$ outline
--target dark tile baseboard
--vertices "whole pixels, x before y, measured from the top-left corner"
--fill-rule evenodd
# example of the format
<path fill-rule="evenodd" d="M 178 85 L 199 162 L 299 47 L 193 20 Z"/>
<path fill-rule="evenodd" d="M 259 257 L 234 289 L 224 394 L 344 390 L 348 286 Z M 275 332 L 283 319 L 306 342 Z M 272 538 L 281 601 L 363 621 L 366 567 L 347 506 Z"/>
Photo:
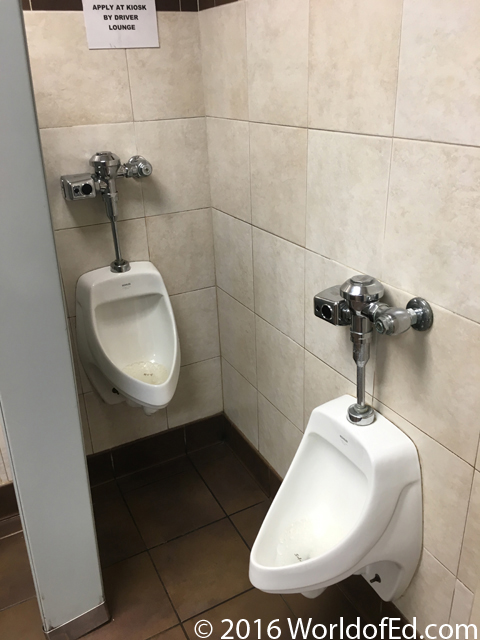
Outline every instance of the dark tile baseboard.
<path fill-rule="evenodd" d="M 13 483 L 6 484 L 0 485 L 0 520 L 6 519 L 19 514 L 18 507 L 14 489 Z"/>

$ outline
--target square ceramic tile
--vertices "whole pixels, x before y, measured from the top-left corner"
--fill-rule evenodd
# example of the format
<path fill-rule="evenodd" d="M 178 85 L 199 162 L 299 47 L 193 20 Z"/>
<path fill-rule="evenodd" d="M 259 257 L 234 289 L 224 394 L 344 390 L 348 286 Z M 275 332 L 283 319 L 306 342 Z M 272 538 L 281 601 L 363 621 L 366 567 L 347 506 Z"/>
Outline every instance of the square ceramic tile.
<path fill-rule="evenodd" d="M 178 474 L 129 492 L 125 496 L 130 511 L 146 545 L 151 548 L 204 526 L 224 517 L 224 513 L 197 473 L 192 470 L 184 473 Z"/>
<path fill-rule="evenodd" d="M 471 466 L 430 437 L 377 401 L 373 405 L 378 411 L 402 430 L 412 439 L 418 449 L 422 475 L 424 522 L 424 545 L 451 573 L 456 573 L 459 562 L 473 478 L 473 470 Z M 449 490 L 445 492 L 445 472 L 448 468 L 448 482 Z M 455 494 L 455 500 L 451 499 Z"/>
<path fill-rule="evenodd" d="M 480 377 L 480 325 L 433 305 L 434 319 L 433 327 L 426 332 L 410 331 L 398 336 L 378 336 L 374 395 L 382 402 L 470 464 L 474 465 L 480 428 L 477 418 L 480 405 L 477 382 Z M 387 303 L 404 308 L 413 295 L 389 287 L 384 299 Z"/>
<path fill-rule="evenodd" d="M 255 225 L 305 247 L 306 186 L 307 166 L 307 130 L 290 127 L 272 126 L 250 123 L 251 178 L 252 200 L 252 220 Z M 264 4 L 260 2 L 256 6 Z"/>
<path fill-rule="evenodd" d="M 197 14 L 188 12 L 170 12 L 162 11 L 157 17 L 160 44 L 159 48 L 130 49 L 126 50 L 134 116 L 135 120 L 153 120 L 199 116 L 204 115 L 204 106 L 199 27 Z"/>
<path fill-rule="evenodd" d="M 11 606 L 35 596 L 35 589 L 24 537 L 24 533 L 18 533 L 0 540 L 0 610 Z"/>
<path fill-rule="evenodd" d="M 83 394 L 78 396 L 78 400 L 82 429 L 84 449 L 86 455 L 89 455 L 93 453 L 93 448 L 88 421 L 88 418 L 86 410 L 84 397 Z"/>
<path fill-rule="evenodd" d="M 94 391 L 84 395 L 93 448 L 96 453 L 128 442 L 154 434 L 167 429 L 166 410 L 161 409 L 151 416 L 146 416 L 141 408 L 132 408 L 124 402 L 113 405 L 107 405 Z"/>
<path fill-rule="evenodd" d="M 449 617 L 455 586 L 455 577 L 424 548 L 419 567 L 404 595 L 394 603 L 410 621 L 415 615 L 417 619 L 417 632 L 423 635 L 426 625 L 434 623 L 439 627 L 443 624 L 448 624 Z"/>
<path fill-rule="evenodd" d="M 146 223 L 151 260 L 160 272 L 170 295 L 211 287 L 215 285 L 214 249 L 213 244 L 212 217 L 210 209 L 198 210 L 150 217 L 146 218 Z"/>
<path fill-rule="evenodd" d="M 396 118 L 395 125 L 395 136 L 426 139 L 474 145 L 480 145 L 480 123 L 478 117 L 480 106 L 480 78 L 474 70 L 478 67 L 477 47 L 480 7 L 477 2 L 448 0 L 441 2 L 429 0 L 419 3 L 414 0 L 406 0 L 404 4 Z"/>
<path fill-rule="evenodd" d="M 146 216 L 154 216 L 158 214 L 198 209 L 210 206 L 207 142 L 205 118 L 189 118 L 135 123 L 138 152 L 149 160 L 153 167 L 153 174 L 142 182 Z"/>
<path fill-rule="evenodd" d="M 284 479 L 302 439 L 302 432 L 284 416 L 265 398 L 259 393 L 258 402 L 259 430 L 259 451 L 277 472 Z"/>
<path fill-rule="evenodd" d="M 36 105 L 40 128 L 53 127 L 63 127 L 87 124 L 125 122 L 133 120 L 125 50 L 117 49 L 89 50 L 87 45 L 84 20 L 81 12 L 50 11 L 46 12 L 33 11 L 24 14 L 29 54 L 34 86 Z M 81 72 L 81 91 L 74 78 Z"/>
<path fill-rule="evenodd" d="M 76 317 L 74 316 L 69 318 L 70 328 L 70 338 L 76 379 L 78 392 L 81 393 L 85 393 L 92 391 L 92 387 L 80 360 L 78 352 L 77 340 L 76 321 Z"/>
<path fill-rule="evenodd" d="M 326 625 L 327 629 L 332 632 L 329 625 L 334 624 L 339 625 L 341 616 L 347 629 L 347 625 L 357 623 L 358 613 L 352 605 L 336 585 L 333 585 L 318 597 L 314 599 L 310 599 L 306 598 L 300 594 L 285 594 L 283 598 L 295 615 L 304 621 L 304 626 L 311 619 L 312 625 L 319 624 Z M 321 626 L 317 634 L 320 636 L 323 632 Z M 351 635 L 357 635 L 355 631 L 351 629 L 350 631 Z M 340 638 L 344 634 L 339 634 L 333 637 Z M 337 630 L 333 628 L 333 634 Z M 369 629 L 370 635 L 373 631 Z"/>
<path fill-rule="evenodd" d="M 247 49 L 250 119 L 254 121 L 302 126 L 307 126 L 309 0 L 258 0 L 254 2 L 247 2 Z"/>
<path fill-rule="evenodd" d="M 116 563 L 143 552 L 146 548 L 135 523 L 119 490 L 114 484 L 114 489 L 106 499 L 94 501 L 94 507 L 95 527 L 100 558 L 102 567 L 107 567 Z"/>
<path fill-rule="evenodd" d="M 480 149 L 422 142 L 395 140 L 394 145 L 387 221 L 385 239 L 384 279 L 390 284 L 406 291 L 413 291 L 429 300 L 476 321 L 480 321 L 480 302 L 477 296 L 468 294 L 480 280 L 480 266 L 478 258 L 480 251 L 480 225 L 478 215 L 480 200 L 478 185 L 480 181 Z"/>
<path fill-rule="evenodd" d="M 356 385 L 329 366 L 305 350 L 305 425 L 307 425 L 313 409 L 329 401 L 349 393 L 352 397 L 352 404 L 356 400 Z"/>
<path fill-rule="evenodd" d="M 143 553 L 137 556 L 116 564 L 105 570 L 104 575 L 105 593 L 112 619 L 107 625 L 103 626 L 84 636 L 88 640 L 115 640 L 149 638 L 153 635 L 177 624 L 178 620 L 163 586 L 147 553 Z"/>
<path fill-rule="evenodd" d="M 347 265 L 353 269 L 370 274 L 378 278 L 382 277 L 382 250 L 386 211 L 389 170 L 392 144 L 390 139 L 317 131 L 309 131 L 306 242 L 306 246 L 317 253 Z"/>
<path fill-rule="evenodd" d="M 322 2 L 310 2 L 309 93 L 309 126 L 324 129 L 386 135 L 392 135 L 396 94 L 400 35 L 402 16 L 402 0 L 392 0 L 388 2 L 381 0 L 344 0 L 340 2 L 329 0 Z"/>
<path fill-rule="evenodd" d="M 299 344 L 304 344 L 304 250 L 296 245 L 254 227 L 253 236 L 255 311 L 259 315 Z"/>
<path fill-rule="evenodd" d="M 185 424 L 213 415 L 220 413 L 223 409 L 220 358 L 214 358 L 183 367 L 181 367 L 179 380 L 176 392 L 167 409 L 168 421 L 169 428 Z"/>
<path fill-rule="evenodd" d="M 187 457 L 184 455 L 154 466 L 153 466 L 116 478 L 117 483 L 120 489 L 124 494 L 135 489 L 151 484 L 168 477 L 191 470 L 193 468 L 191 463 Z"/>
<path fill-rule="evenodd" d="M 246 43 L 245 10 L 245 3 L 240 1 L 217 8 L 213 11 L 201 11 L 199 15 L 201 39 L 202 63 L 206 115 L 235 119 L 248 119 Z"/>
<path fill-rule="evenodd" d="M 266 500 L 266 495 L 260 488 L 253 478 L 227 445 L 222 444 L 217 447 L 220 451 L 216 451 L 215 456 L 207 456 L 204 449 L 190 455 L 197 470 L 225 512 L 229 515 L 250 507 Z"/>
<path fill-rule="evenodd" d="M 254 542 L 271 504 L 270 499 L 233 515 L 232 515 L 230 519 L 242 537 L 250 548 L 253 546 Z"/>
<path fill-rule="evenodd" d="M 175 608 L 182 621 L 213 607 L 247 590 L 251 587 L 248 577 L 249 552 L 247 547 L 230 522 L 225 519 L 156 548 L 150 553 Z"/>
<path fill-rule="evenodd" d="M 209 167 L 212 207 L 249 222 L 251 221 L 250 187 L 249 152 L 249 124 L 246 122 L 216 118 L 207 118 L 207 127 Z"/>
<path fill-rule="evenodd" d="M 99 194 L 95 199 L 75 201 L 65 201 L 60 184 L 60 176 L 78 173 L 92 173 L 92 168 L 89 164 L 90 158 L 100 149 L 108 149 L 117 154 L 122 162 L 127 162 L 137 151 L 134 127 L 133 123 L 67 127 L 47 129 L 40 132 L 48 196 L 53 225 L 55 229 L 59 229 L 97 224 L 108 222 L 103 199 Z M 119 195 L 118 202 L 118 219 L 122 220 L 144 216 L 142 188 L 139 180 L 119 179 L 117 185 Z"/>
<path fill-rule="evenodd" d="M 477 589 L 478 581 L 478 575 L 480 568 L 480 554 L 478 542 L 480 535 L 480 473 L 475 470 L 473 485 L 469 503 L 468 514 L 465 531 L 458 573 L 458 577 L 466 587 L 473 592 Z"/>
<path fill-rule="evenodd" d="M 255 340 L 255 318 L 254 313 L 226 293 L 222 289 L 218 289 L 218 313 L 222 356 L 246 378 L 252 385 L 256 385 L 256 363 Z"/>
<path fill-rule="evenodd" d="M 209 611 L 207 618 L 211 623 L 215 631 L 214 639 L 227 635 L 230 624 L 227 620 L 231 620 L 235 623 L 231 632 L 232 637 L 240 637 L 250 628 L 249 637 L 267 637 L 267 631 L 269 623 L 275 621 L 270 632 L 272 636 L 279 632 L 273 627 L 280 629 L 280 637 L 291 638 L 288 617 L 293 618 L 290 610 L 280 595 L 264 593 L 255 589 L 251 589 L 246 593 L 240 595 Z M 185 622 L 185 629 L 190 640 L 196 640 L 197 637 L 194 630 L 194 626 L 202 616 L 197 617 Z M 235 635 L 238 622 L 239 636 Z M 260 632 L 258 625 L 257 620 L 260 620 Z M 245 622 L 239 623 L 240 619 Z"/>
<path fill-rule="evenodd" d="M 258 448 L 258 429 L 257 406 L 257 389 L 253 386 L 233 367 L 222 357 L 222 375 L 223 389 L 224 411 L 227 416 L 251 443 L 256 448 Z"/>
<path fill-rule="evenodd" d="M 252 227 L 247 224 L 221 212 L 213 210 L 213 225 L 214 233 L 216 281 L 218 286 L 244 305 L 253 310 L 254 301 L 253 286 Z"/>
<path fill-rule="evenodd" d="M 79 277 L 85 273 L 97 268 L 109 266 L 115 256 L 110 225 L 109 223 L 84 227 L 60 230 L 55 232 L 55 241 L 58 260 L 64 286 L 68 315 L 73 317 L 76 313 L 75 306 L 75 289 Z M 130 261 L 137 261 L 148 260 L 149 256 L 145 223 L 144 219 L 122 221 L 118 223 L 118 233 L 123 257 Z"/>
<path fill-rule="evenodd" d="M 216 289 L 215 287 L 208 288 L 171 296 L 171 301 L 180 341 L 181 363 L 185 365 L 209 359 L 220 355 Z"/>
<path fill-rule="evenodd" d="M 474 598 L 474 594 L 457 579 L 456 583 L 452 607 L 450 617 L 449 624 L 453 626 L 459 624 L 469 624 Z"/>
<path fill-rule="evenodd" d="M 291 339 L 257 316 L 256 323 L 257 367 L 258 390 L 285 416 L 299 429 L 303 429 L 304 360 L 304 349 Z"/>
<path fill-rule="evenodd" d="M 352 382 L 356 384 L 356 367 L 353 357 L 353 347 L 350 337 L 350 326 L 335 326 L 323 320 L 315 315 L 313 299 L 315 295 L 332 286 L 341 285 L 347 280 L 358 272 L 338 263 L 324 258 L 307 250 L 305 254 L 305 348 L 318 358 Z M 372 340 L 370 357 L 366 369 L 366 387 L 367 393 L 372 394 L 374 377 L 377 334 L 374 332 Z"/>
<path fill-rule="evenodd" d="M 0 612 L 0 628 L 2 631 L 2 635 L 10 640 L 40 640 L 45 640 L 45 635 L 43 631 L 41 618 L 36 598 L 32 598 L 24 602 L 13 607 L 8 608 Z"/>

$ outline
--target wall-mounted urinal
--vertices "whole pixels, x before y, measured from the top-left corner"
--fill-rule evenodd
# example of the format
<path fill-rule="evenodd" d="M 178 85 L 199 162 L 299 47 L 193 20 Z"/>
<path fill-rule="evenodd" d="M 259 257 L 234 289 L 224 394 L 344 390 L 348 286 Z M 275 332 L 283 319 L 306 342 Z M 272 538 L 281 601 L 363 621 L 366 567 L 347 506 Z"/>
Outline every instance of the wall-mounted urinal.
<path fill-rule="evenodd" d="M 302 593 L 308 597 L 316 597 L 327 587 L 355 574 L 362 574 L 384 600 L 391 600 L 400 596 L 408 585 L 417 567 L 422 547 L 422 499 L 420 469 L 416 448 L 410 439 L 380 414 L 370 426 L 358 427 L 347 420 L 347 412 L 353 398 L 347 395 L 320 406 L 313 411 L 299 449 L 262 525 L 251 552 L 250 567 L 250 580 L 255 587 L 270 593 Z"/>
<path fill-rule="evenodd" d="M 116 181 L 121 178 L 146 178 L 152 174 L 152 165 L 142 156 L 134 156 L 124 165 L 113 152 L 103 151 L 95 154 L 89 161 L 94 173 L 67 175 L 61 177 L 62 192 L 66 200 L 72 201 L 89 199 L 101 194 L 111 226 L 116 257 L 109 267 L 100 268 L 82 275 L 77 282 L 76 295 L 76 317 L 78 349 L 81 362 L 91 383 L 106 403 L 115 404 L 126 400 L 129 405 L 142 408 L 148 416 L 168 404 L 175 393 L 180 369 L 180 348 L 175 320 L 169 296 L 160 273 L 151 262 L 130 262 L 122 257 L 116 224 L 118 195 Z"/>
<path fill-rule="evenodd" d="M 169 403 L 176 389 L 180 366 L 180 348 L 175 320 L 170 300 L 163 280 L 157 269 L 149 262 L 133 262 L 126 273 L 114 273 L 108 266 L 82 275 L 77 283 L 76 296 L 76 317 L 78 349 L 80 358 L 89 379 L 104 401 L 112 405 L 125 400 L 132 406 L 142 406 L 146 414 L 151 414 Z"/>
<path fill-rule="evenodd" d="M 327 587 L 355 574 L 362 575 L 385 601 L 399 598 L 410 583 L 419 562 L 422 546 L 422 498 L 420 465 L 415 445 L 404 433 L 365 403 L 365 368 L 369 358 L 373 327 L 381 334 L 397 335 L 411 328 L 424 332 L 433 325 L 433 313 L 429 304 L 422 298 L 411 299 L 406 309 L 394 308 L 380 302 L 385 288 L 371 276 L 358 275 L 339 286 L 330 288 L 314 296 L 314 314 L 333 325 L 350 325 L 353 354 L 357 367 L 357 403 L 349 395 L 338 398 L 315 409 L 312 413 L 302 441 L 289 470 L 269 510 L 251 551 L 250 564 L 250 580 L 255 587 L 270 593 L 300 593 L 313 599 Z"/>

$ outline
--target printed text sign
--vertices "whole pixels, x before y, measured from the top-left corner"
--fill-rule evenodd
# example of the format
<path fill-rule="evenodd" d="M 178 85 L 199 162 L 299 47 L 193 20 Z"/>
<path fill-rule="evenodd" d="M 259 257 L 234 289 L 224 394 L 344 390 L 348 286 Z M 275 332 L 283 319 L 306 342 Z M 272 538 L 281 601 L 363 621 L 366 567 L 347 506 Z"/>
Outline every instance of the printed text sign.
<path fill-rule="evenodd" d="M 83 8 L 89 49 L 120 48 L 146 48 L 159 46 L 155 4 L 155 0 L 143 0 L 139 3 L 123 4 L 100 4 L 93 0 L 83 0 Z"/>

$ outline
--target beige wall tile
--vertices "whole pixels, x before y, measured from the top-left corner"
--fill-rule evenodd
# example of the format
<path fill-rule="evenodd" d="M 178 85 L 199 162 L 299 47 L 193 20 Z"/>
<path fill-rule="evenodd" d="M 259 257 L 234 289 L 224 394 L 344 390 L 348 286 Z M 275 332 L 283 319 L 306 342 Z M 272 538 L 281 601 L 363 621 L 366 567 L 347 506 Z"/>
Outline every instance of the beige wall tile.
<path fill-rule="evenodd" d="M 134 117 L 135 120 L 152 120 L 200 116 L 204 115 L 204 105 L 199 26 L 197 14 L 188 12 L 157 12 L 160 48 L 126 49 Z"/>
<path fill-rule="evenodd" d="M 259 437 L 258 432 L 257 401 L 257 390 L 222 357 L 222 375 L 223 385 L 224 407 L 225 412 L 228 417 L 242 432 L 255 448 L 258 448 Z"/>
<path fill-rule="evenodd" d="M 222 356 L 244 376 L 252 385 L 256 385 L 257 378 L 256 373 L 255 330 L 255 320 L 254 313 L 218 288 L 218 313 Z"/>
<path fill-rule="evenodd" d="M 305 348 L 313 354 L 352 382 L 356 383 L 356 367 L 353 358 L 353 347 L 350 337 L 350 331 L 348 326 L 334 326 L 314 315 L 313 299 L 316 294 L 329 287 L 342 284 L 358 272 L 336 262 L 326 259 L 309 251 L 305 251 Z M 377 335 L 374 331 L 371 347 L 371 354 L 366 371 L 366 389 L 368 393 L 373 394 L 373 383 Z"/>
<path fill-rule="evenodd" d="M 480 75 L 473 70 L 478 69 L 478 27 L 480 19 L 480 4 L 470 0 L 424 0 L 420 2 L 413 0 L 405 0 L 404 4 L 396 118 L 395 123 L 395 134 L 402 137 L 436 140 L 476 145 L 480 145 Z"/>
<path fill-rule="evenodd" d="M 449 312 L 433 305 L 434 321 L 432 329 L 426 332 L 410 331 L 398 336 L 378 336 L 374 393 L 378 399 L 426 433 L 471 464 L 474 464 L 480 428 L 477 417 L 480 410 L 480 398 L 478 392 L 478 381 L 480 377 L 480 325 Z M 413 296 L 387 286 L 386 302 L 404 308 L 409 299 Z"/>
<path fill-rule="evenodd" d="M 180 342 L 181 364 L 186 365 L 215 357 L 220 355 L 216 291 L 214 287 L 204 289 L 176 295 L 171 297 L 171 301 L 175 317 Z"/>
<path fill-rule="evenodd" d="M 329 401 L 347 394 L 352 395 L 352 404 L 356 399 L 356 388 L 354 384 L 329 366 L 305 350 L 305 427 L 308 423 L 313 409 Z M 367 401 L 371 400 L 367 397 Z"/>
<path fill-rule="evenodd" d="M 480 220 L 478 214 L 480 203 L 480 149 L 422 142 L 395 140 L 394 145 L 385 241 L 384 279 L 394 286 L 420 295 L 455 312 L 480 322 L 480 299 L 471 293 L 480 281 Z"/>
<path fill-rule="evenodd" d="M 458 579 L 456 583 L 452 607 L 449 623 L 451 625 L 464 624 L 468 624 L 469 622 L 473 604 L 474 594 L 462 583 Z"/>
<path fill-rule="evenodd" d="M 79 393 L 86 393 L 93 390 L 93 389 L 84 369 L 79 357 L 77 345 L 76 321 L 76 317 L 69 317 L 70 327 L 70 335 L 74 365 L 75 376 Z"/>
<path fill-rule="evenodd" d="M 251 218 L 249 157 L 249 124 L 246 122 L 215 118 L 207 118 L 207 127 L 209 166 L 212 206 L 224 212 L 250 222 Z"/>
<path fill-rule="evenodd" d="M 136 122 L 135 128 L 139 153 L 145 156 L 153 165 L 153 173 L 148 179 L 142 182 L 145 206 L 145 215 L 150 216 L 159 214 L 197 209 L 210 206 L 210 191 L 209 186 L 206 126 L 204 118 L 189 118 L 176 120 L 166 120 L 151 122 Z"/>
<path fill-rule="evenodd" d="M 6 479 L 2 482 L 13 482 L 13 477 L 10 459 L 6 444 L 5 433 L 2 416 L 0 412 L 0 454 L 4 469 L 4 476 L 2 476 Z"/>
<path fill-rule="evenodd" d="M 105 123 L 126 122 L 133 120 L 125 51 L 120 49 L 88 50 L 82 12 L 32 11 L 24 14 L 37 111 L 40 128 Z"/>
<path fill-rule="evenodd" d="M 92 169 L 89 164 L 90 158 L 99 150 L 107 149 L 113 151 L 124 162 L 137 153 L 137 148 L 133 123 L 68 127 L 45 129 L 40 132 L 49 203 L 54 229 L 58 229 L 97 224 L 107 221 L 104 202 L 99 194 L 96 198 L 71 202 L 64 199 L 60 185 L 60 176 L 78 173 L 90 173 Z M 119 197 L 118 204 L 119 220 L 140 217 L 144 215 L 142 188 L 139 181 L 122 179 L 117 182 Z"/>
<path fill-rule="evenodd" d="M 250 123 L 250 132 L 252 218 L 253 224 L 300 245 L 305 246 L 306 184 L 307 162 L 307 130 L 294 128 Z"/>
<path fill-rule="evenodd" d="M 254 228 L 253 235 L 255 312 L 302 346 L 304 342 L 304 250 L 293 244 L 264 231 Z"/>
<path fill-rule="evenodd" d="M 250 119 L 254 121 L 302 126 L 307 126 L 308 66 L 308 32 L 309 0 L 256 0 L 247 4 L 247 51 Z"/>
<path fill-rule="evenodd" d="M 169 295 L 186 292 L 213 286 L 215 282 L 211 209 L 198 210 L 150 217 L 146 219 L 148 239 L 151 260 L 163 276 Z"/>
<path fill-rule="evenodd" d="M 8 483 L 9 481 L 4 461 L 4 455 L 7 455 L 6 448 L 5 438 L 4 434 L 2 420 L 0 415 L 0 485 Z"/>
<path fill-rule="evenodd" d="M 340 2 L 333 0 L 318 2 L 311 0 L 310 6 L 309 91 L 309 126 L 318 128 L 352 132 L 391 135 L 393 130 L 402 7 L 402 0 L 344 0 Z"/>
<path fill-rule="evenodd" d="M 384 405 L 374 400 L 374 406 L 380 413 L 408 435 L 416 445 L 419 455 L 421 465 L 424 507 L 424 545 L 447 569 L 456 574 L 459 561 L 473 476 L 473 468 L 468 464 Z M 445 491 L 445 472 L 448 468 L 448 491 Z"/>
<path fill-rule="evenodd" d="M 411 621 L 415 615 L 417 619 L 417 632 L 422 634 L 427 624 L 436 624 L 440 626 L 448 623 L 455 585 L 455 577 L 424 548 L 420 565 L 409 587 L 403 596 L 394 603 L 406 617 Z M 432 636 L 435 629 L 430 629 Z"/>
<path fill-rule="evenodd" d="M 282 413 L 299 429 L 303 429 L 304 351 L 302 347 L 256 315 L 256 341 L 258 390 Z"/>
<path fill-rule="evenodd" d="M 166 409 L 161 409 L 151 416 L 146 416 L 141 408 L 132 408 L 123 402 L 115 405 L 106 405 L 94 391 L 84 395 L 93 448 L 95 453 L 163 431 L 167 428 Z"/>
<path fill-rule="evenodd" d="M 83 394 L 78 396 L 78 400 L 80 415 L 82 430 L 85 455 L 89 455 L 93 453 L 93 449 L 89 426 L 85 402 Z"/>
<path fill-rule="evenodd" d="M 221 373 L 220 358 L 214 358 L 183 367 L 181 367 L 178 385 L 175 395 L 167 408 L 168 422 L 169 428 L 189 423 L 221 412 L 223 407 Z"/>
<path fill-rule="evenodd" d="M 317 253 L 379 278 L 381 274 L 382 260 L 382 249 L 386 210 L 389 168 L 391 153 L 391 139 L 315 131 L 309 131 L 308 160 L 306 246 Z"/>
<path fill-rule="evenodd" d="M 69 317 L 75 315 L 75 289 L 78 278 L 83 274 L 94 269 L 110 265 L 115 257 L 110 225 L 109 223 L 91 226 L 60 230 L 55 232 L 56 250 L 65 291 L 66 302 Z M 122 221 L 118 223 L 118 233 L 123 257 L 130 261 L 149 260 L 146 231 L 144 219 Z"/>
<path fill-rule="evenodd" d="M 215 247 L 215 265 L 217 285 L 247 307 L 253 310 L 254 305 L 253 284 L 252 231 L 251 226 L 219 211 L 213 210 L 213 223 Z"/>
<path fill-rule="evenodd" d="M 241 1 L 215 8 L 214 10 L 206 10 L 199 13 L 202 55 L 202 62 L 206 115 L 237 119 L 248 119 L 247 78 L 246 47 L 245 3 Z"/>
<path fill-rule="evenodd" d="M 273 467 L 282 478 L 285 476 L 298 448 L 302 439 L 302 432 L 284 416 L 265 398 L 259 393 L 258 402 L 259 438 L 259 451 Z"/>
<path fill-rule="evenodd" d="M 478 578 L 480 570 L 480 547 L 479 543 L 480 537 L 480 473 L 475 471 L 468 512 L 467 520 L 458 573 L 458 577 L 465 586 L 472 591 L 476 591 L 478 584 Z"/>

